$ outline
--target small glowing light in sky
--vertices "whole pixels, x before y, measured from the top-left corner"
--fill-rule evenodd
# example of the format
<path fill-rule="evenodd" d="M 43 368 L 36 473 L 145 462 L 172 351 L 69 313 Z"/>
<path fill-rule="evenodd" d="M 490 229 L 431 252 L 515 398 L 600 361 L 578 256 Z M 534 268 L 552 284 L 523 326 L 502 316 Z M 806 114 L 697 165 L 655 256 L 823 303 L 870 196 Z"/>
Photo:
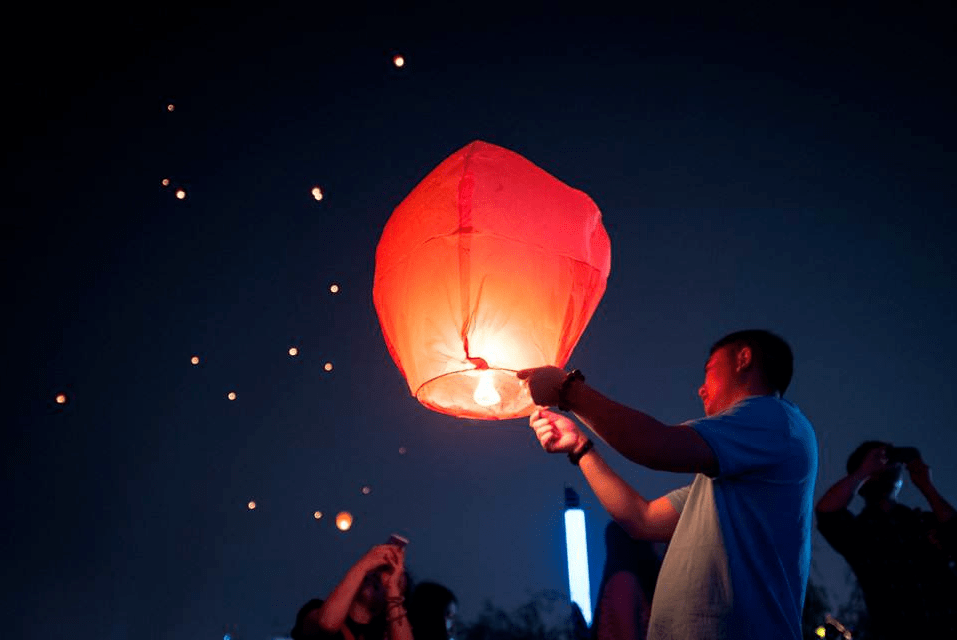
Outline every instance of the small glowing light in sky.
<path fill-rule="evenodd" d="M 353 521 L 352 515 L 348 511 L 343 511 L 338 513 L 336 517 L 336 525 L 338 529 L 342 531 L 346 531 L 350 529 L 352 525 Z"/>
<path fill-rule="evenodd" d="M 290 347 L 288 351 L 289 356 L 294 356 L 298 355 L 298 348 L 294 347 Z"/>
<path fill-rule="evenodd" d="M 169 112 L 173 112 L 175 109 L 175 105 L 171 103 L 167 105 L 167 111 Z"/>
<path fill-rule="evenodd" d="M 190 362 L 194 365 L 198 365 L 200 361 L 199 357 L 195 355 L 191 357 Z"/>
<path fill-rule="evenodd" d="M 340 290 L 340 286 L 337 284 L 332 284 L 330 287 L 330 291 L 333 293 L 338 293 Z"/>
<path fill-rule="evenodd" d="M 256 509 L 256 505 L 257 506 L 255 501 L 249 501 L 247 505 L 247 506 L 249 510 L 253 510 Z"/>
<path fill-rule="evenodd" d="M 227 398 L 232 401 L 233 400 L 235 400 L 237 396 L 236 393 L 231 391 L 227 394 Z"/>
<path fill-rule="evenodd" d="M 407 451 L 406 447 L 402 446 L 400 446 L 398 450 L 398 452 L 400 455 L 404 455 L 408 452 Z"/>
<path fill-rule="evenodd" d="M 328 371 L 332 371 L 333 367 L 332 363 L 330 362 L 326 362 L 324 366 L 324 370 L 328 372 Z"/>
<path fill-rule="evenodd" d="M 64 404 L 67 402 L 67 398 L 66 394 L 61 393 L 56 395 L 55 400 L 57 404 Z"/>
<path fill-rule="evenodd" d="M 314 519 L 318 520 L 322 518 L 323 517 L 323 513 L 320 511 L 315 511 L 313 515 Z"/>
<path fill-rule="evenodd" d="M 361 493 L 364 495 L 369 495 L 371 492 L 371 487 L 367 485 L 361 488 Z"/>
<path fill-rule="evenodd" d="M 393 62 L 396 67 L 399 68 L 403 67 L 405 63 L 405 60 L 403 56 L 398 54 L 393 57 Z"/>
<path fill-rule="evenodd" d="M 182 200 L 186 198 L 186 192 L 184 189 L 180 188 L 176 190 L 175 194 L 176 198 Z"/>
<path fill-rule="evenodd" d="M 165 187 L 170 185 L 170 181 L 168 178 L 164 178 L 161 182 L 162 186 L 164 186 Z"/>
<path fill-rule="evenodd" d="M 317 186 L 314 186 L 311 191 L 312 195 L 316 201 L 321 201 L 323 198 L 323 194 L 321 188 Z"/>

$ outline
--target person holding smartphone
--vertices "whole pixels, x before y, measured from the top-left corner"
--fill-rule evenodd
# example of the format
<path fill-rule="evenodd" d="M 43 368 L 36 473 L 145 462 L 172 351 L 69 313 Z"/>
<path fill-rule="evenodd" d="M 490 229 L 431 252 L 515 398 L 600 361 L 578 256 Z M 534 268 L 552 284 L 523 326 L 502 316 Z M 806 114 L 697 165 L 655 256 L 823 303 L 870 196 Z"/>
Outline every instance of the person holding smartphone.
<path fill-rule="evenodd" d="M 862 443 L 850 455 L 846 464 L 847 474 L 825 492 L 815 507 L 818 530 L 831 546 L 844 557 L 854 572 L 864 597 L 869 617 L 869 638 L 957 637 L 957 520 L 954 509 L 932 483 L 930 468 L 923 460 L 918 449 L 911 447 L 895 447 L 886 442 L 870 440 Z M 904 479 L 905 471 L 931 507 L 930 511 L 904 506 L 897 501 Z M 856 493 L 864 499 L 864 508 L 855 516 L 848 508 Z"/>
<path fill-rule="evenodd" d="M 411 590 L 411 581 L 405 569 L 405 539 L 394 535 L 386 544 L 373 546 L 354 564 L 325 600 L 313 599 L 300 608 L 290 635 L 293 640 L 413 640 L 411 626 L 406 613 L 405 602 Z"/>

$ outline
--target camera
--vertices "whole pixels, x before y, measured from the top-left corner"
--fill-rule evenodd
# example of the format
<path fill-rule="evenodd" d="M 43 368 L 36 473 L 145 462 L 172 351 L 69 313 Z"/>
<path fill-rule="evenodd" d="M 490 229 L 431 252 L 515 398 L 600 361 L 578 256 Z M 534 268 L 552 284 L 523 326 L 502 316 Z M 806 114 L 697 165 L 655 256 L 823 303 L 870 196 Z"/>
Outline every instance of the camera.
<path fill-rule="evenodd" d="M 899 463 L 906 464 L 920 457 L 916 447 L 896 447 L 890 446 L 886 450 L 887 459 L 889 463 Z"/>

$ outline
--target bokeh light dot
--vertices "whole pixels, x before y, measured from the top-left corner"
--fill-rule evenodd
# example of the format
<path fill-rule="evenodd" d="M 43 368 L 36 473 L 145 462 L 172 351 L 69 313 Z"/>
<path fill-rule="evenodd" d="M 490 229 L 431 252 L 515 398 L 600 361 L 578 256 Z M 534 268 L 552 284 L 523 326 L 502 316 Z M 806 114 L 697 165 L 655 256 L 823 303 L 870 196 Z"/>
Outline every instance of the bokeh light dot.
<path fill-rule="evenodd" d="M 173 112 L 175 109 L 175 105 L 171 103 L 169 103 L 166 108 L 168 112 Z"/>
<path fill-rule="evenodd" d="M 236 393 L 231 391 L 227 394 L 227 398 L 231 401 L 235 400 L 237 398 L 237 394 Z"/>
<path fill-rule="evenodd" d="M 342 531 L 346 531 L 350 529 L 352 525 L 353 521 L 352 515 L 348 511 L 343 511 L 338 513 L 336 517 L 336 525 L 338 529 Z"/>
<path fill-rule="evenodd" d="M 67 398 L 66 394 L 61 393 L 56 395 L 55 400 L 57 404 L 66 404 L 67 400 Z"/>
<path fill-rule="evenodd" d="M 404 455 L 408 452 L 407 451 L 406 447 L 402 446 L 403 447 L 399 447 L 398 452 L 400 455 Z"/>
<path fill-rule="evenodd" d="M 255 501 L 249 501 L 247 504 L 247 509 L 252 510 L 256 509 L 256 505 L 257 506 Z"/>
<path fill-rule="evenodd" d="M 321 201 L 323 198 L 323 193 L 320 187 L 314 186 L 311 191 L 312 195 L 316 201 Z"/>
<path fill-rule="evenodd" d="M 337 284 L 332 284 L 330 287 L 330 291 L 333 293 L 338 293 L 340 290 L 340 286 Z"/>
<path fill-rule="evenodd" d="M 180 188 L 181 189 L 177 189 L 175 194 L 177 199 L 178 199 L 182 200 L 186 198 L 186 192 L 184 189 Z"/>
<path fill-rule="evenodd" d="M 318 520 L 322 518 L 323 517 L 323 513 L 320 511 L 315 511 L 313 515 L 314 519 Z"/>
<path fill-rule="evenodd" d="M 291 356 L 297 356 L 299 352 L 297 347 L 290 347 L 287 353 Z"/>
<path fill-rule="evenodd" d="M 393 57 L 393 64 L 398 68 L 400 68 L 404 66 L 405 62 L 405 60 L 403 56 L 398 54 Z"/>
<path fill-rule="evenodd" d="M 164 178 L 161 182 L 162 186 L 166 187 L 170 185 L 170 181 L 168 178 Z"/>
<path fill-rule="evenodd" d="M 361 493 L 364 495 L 369 495 L 371 492 L 371 487 L 367 485 L 366 485 L 361 488 Z"/>
<path fill-rule="evenodd" d="M 326 362 L 324 366 L 324 370 L 328 372 L 331 371 L 332 371 L 333 367 L 332 363 L 330 362 Z"/>
<path fill-rule="evenodd" d="M 190 360 L 191 364 L 196 365 L 198 365 L 200 361 L 200 357 L 193 355 Z"/>

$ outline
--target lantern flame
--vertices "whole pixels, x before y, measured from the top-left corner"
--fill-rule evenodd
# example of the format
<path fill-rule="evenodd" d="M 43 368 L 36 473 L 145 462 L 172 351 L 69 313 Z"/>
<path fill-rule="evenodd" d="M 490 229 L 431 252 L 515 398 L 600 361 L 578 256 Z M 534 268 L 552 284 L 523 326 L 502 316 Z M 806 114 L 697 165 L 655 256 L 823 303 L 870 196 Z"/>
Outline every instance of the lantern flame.
<path fill-rule="evenodd" d="M 491 406 L 501 402 L 501 396 L 497 391 L 493 382 L 493 371 L 486 369 L 479 374 L 479 381 L 473 394 L 474 401 L 479 405 L 485 407 Z"/>

